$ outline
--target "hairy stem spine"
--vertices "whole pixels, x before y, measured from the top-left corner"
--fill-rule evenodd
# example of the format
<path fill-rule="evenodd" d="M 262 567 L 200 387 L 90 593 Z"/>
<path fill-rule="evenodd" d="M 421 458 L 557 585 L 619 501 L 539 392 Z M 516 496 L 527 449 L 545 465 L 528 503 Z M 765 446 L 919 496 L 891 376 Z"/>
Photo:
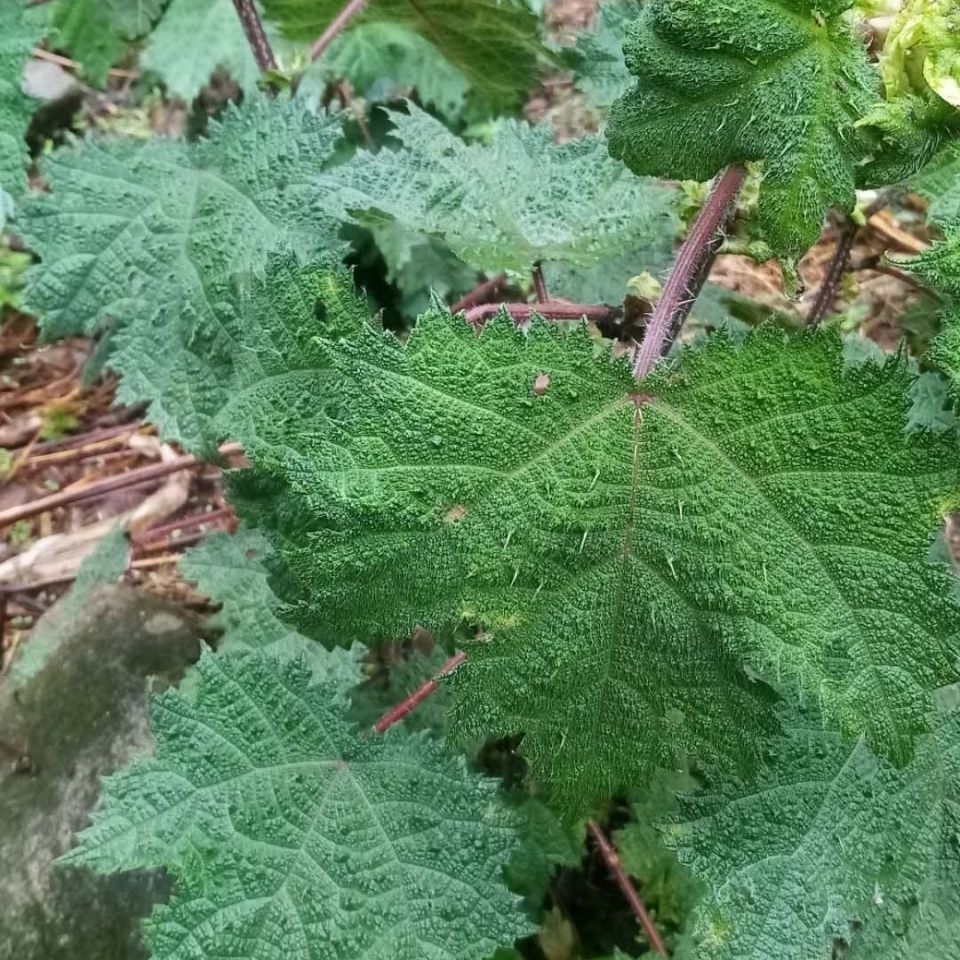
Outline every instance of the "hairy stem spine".
<path fill-rule="evenodd" d="M 638 380 L 646 376 L 664 354 L 688 315 L 705 281 L 722 240 L 721 228 L 727 219 L 746 176 L 746 170 L 740 166 L 733 165 L 725 169 L 716 181 L 704 206 L 700 212 L 678 254 L 676 261 L 647 326 L 646 334 L 636 352 L 634 360 L 634 375 Z"/>
<path fill-rule="evenodd" d="M 277 69 L 277 62 L 271 46 L 265 32 L 262 21 L 256 8 L 254 0 L 232 0 L 258 67 L 261 73 Z"/>
<path fill-rule="evenodd" d="M 364 9 L 369 0 L 350 0 L 337 15 L 318 39 L 314 42 L 310 52 L 311 61 L 316 61 L 322 56 L 330 45 L 351 19 Z"/>

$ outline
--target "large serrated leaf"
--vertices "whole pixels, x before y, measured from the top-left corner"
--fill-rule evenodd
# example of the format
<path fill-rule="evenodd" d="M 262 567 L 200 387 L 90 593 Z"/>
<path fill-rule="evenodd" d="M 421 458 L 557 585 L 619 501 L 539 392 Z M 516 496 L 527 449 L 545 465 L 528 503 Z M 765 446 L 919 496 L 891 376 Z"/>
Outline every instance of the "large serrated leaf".
<path fill-rule="evenodd" d="M 703 960 L 832 960 L 837 944 L 854 944 L 843 956 L 865 960 L 944 958 L 953 955 L 960 940 L 953 888 L 960 879 L 957 839 L 960 834 L 960 713 L 945 714 L 934 733 L 920 740 L 914 761 L 902 772 L 875 758 L 862 742 L 852 746 L 824 730 L 816 717 L 795 713 L 785 722 L 785 732 L 757 783 L 738 786 L 729 783 L 683 799 L 679 814 L 662 829 L 683 860 L 712 888 L 712 893 L 694 913 L 690 926 L 691 948 L 685 956 Z"/>
<path fill-rule="evenodd" d="M 199 680 L 191 699 L 171 690 L 153 699 L 152 718 L 158 754 L 105 781 L 105 802 L 65 862 L 102 871 L 164 866 L 176 879 L 176 889 L 170 903 L 157 907 L 146 925 L 146 939 L 156 960 L 314 958 L 418 960 L 428 957 L 482 960 L 531 930 L 519 901 L 504 885 L 502 870 L 519 846 L 514 819 L 496 796 L 496 783 L 468 773 L 463 760 L 447 752 L 441 743 L 395 729 L 380 737 L 360 736 L 345 719 L 345 689 L 357 678 L 349 653 L 328 654 L 324 681 L 311 688 L 304 665 L 256 656 L 218 656 L 206 651 L 198 666 Z"/>
<path fill-rule="evenodd" d="M 856 186 L 873 186 L 870 162 L 878 159 L 881 145 L 861 122 L 882 104 L 880 76 L 868 62 L 862 39 L 854 35 L 846 12 L 853 0 L 779 2 L 775 0 L 652 0 L 628 35 L 624 51 L 637 84 L 614 104 L 607 129 L 611 152 L 639 174 L 706 181 L 727 164 L 766 161 L 757 215 L 771 245 L 780 255 L 799 256 L 815 241 L 828 208 L 853 209 Z M 887 163 L 882 176 L 896 179 Z"/>
<path fill-rule="evenodd" d="M 549 129 L 511 121 L 503 122 L 489 145 L 468 145 L 423 111 L 410 104 L 409 113 L 391 112 L 401 150 L 358 153 L 347 163 L 328 171 L 321 179 L 341 215 L 352 216 L 359 224 L 375 227 L 385 221 L 442 238 L 459 258 L 475 268 L 491 272 L 514 270 L 527 273 L 537 261 L 556 262 L 589 269 L 661 239 L 669 246 L 674 233 L 673 191 L 649 180 L 638 180 L 608 156 L 602 140 L 594 136 L 557 146 Z M 632 272 L 639 272 L 649 265 L 638 262 Z"/>
<path fill-rule="evenodd" d="M 622 788 L 645 783 L 657 764 L 671 765 L 676 750 L 748 765 L 773 727 L 768 691 L 742 671 L 792 680 L 796 689 L 821 701 L 829 720 L 902 763 L 910 758 L 914 737 L 928 727 L 931 690 L 956 678 L 960 641 L 951 573 L 927 559 L 934 531 L 957 496 L 960 460 L 953 435 L 905 434 L 903 414 L 913 377 L 901 359 L 845 371 L 840 341 L 831 334 L 786 339 L 773 329 L 748 338 L 741 350 L 724 340 L 636 388 L 625 365 L 599 354 L 582 327 L 568 334 L 539 322 L 526 334 L 501 320 L 478 335 L 459 319 L 437 312 L 423 317 L 405 345 L 376 332 L 325 345 L 329 365 L 341 374 L 339 408 L 302 430 L 290 424 L 287 448 L 259 461 L 249 493 L 270 482 L 271 512 L 249 505 L 274 531 L 278 547 L 304 592 L 291 612 L 301 622 L 368 639 L 467 618 L 485 629 L 456 675 L 455 730 L 462 736 L 523 733 L 522 747 L 536 775 L 571 813 Z"/>
<path fill-rule="evenodd" d="M 380 23 L 398 24 L 416 32 L 433 45 L 448 63 L 460 71 L 472 89 L 478 106 L 493 113 L 510 112 L 520 107 L 534 79 L 538 60 L 548 54 L 540 39 L 537 19 L 520 0 L 379 0 L 353 20 L 353 26 Z M 312 42 L 320 36 L 343 7 L 341 0 L 263 0 L 268 17 L 279 23 L 291 39 Z"/>
<path fill-rule="evenodd" d="M 41 261 L 30 273 L 26 304 L 40 315 L 47 338 L 108 332 L 116 337 L 110 364 L 123 376 L 119 399 L 126 402 L 151 401 L 150 416 L 165 436 L 195 451 L 211 452 L 217 439 L 212 421 L 227 400 L 231 371 L 240 358 L 236 349 L 242 317 L 235 305 L 232 274 L 263 274 L 270 250 L 282 245 L 305 257 L 336 246 L 336 223 L 323 211 L 314 177 L 331 156 L 341 128 L 338 119 L 313 116 L 302 104 L 250 97 L 212 128 L 211 138 L 190 144 L 171 141 L 83 143 L 52 155 L 43 167 L 53 193 L 34 196 L 23 208 L 23 232 Z"/>
<path fill-rule="evenodd" d="M 152 32 L 140 58 L 141 67 L 158 74 L 170 92 L 190 102 L 209 81 L 212 73 L 219 68 L 226 70 L 242 90 L 251 92 L 255 90 L 260 74 L 232 0 L 171 0 L 157 28 Z"/>
<path fill-rule="evenodd" d="M 15 199 L 26 189 L 27 181 L 25 169 L 28 157 L 25 135 L 32 111 L 31 101 L 23 91 L 23 79 L 24 67 L 34 47 L 43 36 L 42 20 L 26 12 L 23 0 L 6 0 L 0 7 L 0 230 L 3 225 L 6 209 L 4 193 Z"/>

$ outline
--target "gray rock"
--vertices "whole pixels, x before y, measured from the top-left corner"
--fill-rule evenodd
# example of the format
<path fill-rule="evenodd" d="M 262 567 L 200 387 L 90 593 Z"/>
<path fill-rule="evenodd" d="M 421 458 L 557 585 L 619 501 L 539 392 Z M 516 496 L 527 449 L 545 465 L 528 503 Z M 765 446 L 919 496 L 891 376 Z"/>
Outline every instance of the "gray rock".
<path fill-rule="evenodd" d="M 174 605 L 121 586 L 93 587 L 80 608 L 62 601 L 37 624 L 58 637 L 35 671 L 9 679 L 0 690 L 0 960 L 130 960 L 147 956 L 139 938 L 139 924 L 155 904 L 169 897 L 170 881 L 162 872 L 141 872 L 102 878 L 87 871 L 54 867 L 54 861 L 71 846 L 76 832 L 86 826 L 99 794 L 99 778 L 125 766 L 131 756 L 151 748 L 146 712 L 147 677 L 154 677 L 154 687 L 176 681 L 199 654 L 200 621 Z"/>

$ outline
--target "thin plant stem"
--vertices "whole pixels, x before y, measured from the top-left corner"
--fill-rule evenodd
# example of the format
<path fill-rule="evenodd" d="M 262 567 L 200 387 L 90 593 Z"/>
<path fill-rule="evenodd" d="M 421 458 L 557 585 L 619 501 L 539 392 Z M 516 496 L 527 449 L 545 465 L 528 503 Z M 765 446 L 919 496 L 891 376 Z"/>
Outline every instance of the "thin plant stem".
<path fill-rule="evenodd" d="M 310 53 L 311 61 L 318 60 L 351 19 L 364 9 L 369 0 L 349 0 L 319 38 L 312 45 Z"/>
<path fill-rule="evenodd" d="M 859 228 L 852 218 L 846 217 L 838 232 L 836 246 L 821 284 L 807 318 L 807 325 L 812 328 L 816 328 L 828 313 L 836 300 L 838 288 L 846 269 Z"/>
<path fill-rule="evenodd" d="M 456 314 L 478 304 L 486 302 L 488 297 L 493 295 L 506 283 L 507 277 L 504 272 L 480 284 L 450 306 L 451 314 Z"/>
<path fill-rule="evenodd" d="M 549 295 L 541 264 L 539 262 L 534 265 L 532 275 L 537 301 L 541 303 L 549 302 Z"/>
<path fill-rule="evenodd" d="M 618 855 L 607 839 L 599 825 L 593 820 L 589 820 L 587 825 L 604 862 L 628 903 L 641 926 L 654 952 L 664 956 L 668 955 L 660 934 L 637 892 L 623 868 Z M 438 689 L 440 679 L 448 675 L 467 659 L 467 653 L 458 652 L 443 665 L 436 675 L 378 720 L 372 729 L 378 734 L 382 734 L 392 726 L 406 717 Z"/>
<path fill-rule="evenodd" d="M 653 952 L 667 957 L 667 951 L 657 929 L 632 883 L 624 870 L 618 854 L 609 842 L 599 825 L 592 819 L 587 822 L 588 829 L 606 866 L 623 894 L 644 931 Z"/>
<path fill-rule="evenodd" d="M 448 675 L 467 659 L 467 655 L 462 652 L 458 652 L 444 663 L 435 676 L 426 682 L 417 690 L 389 711 L 374 724 L 374 731 L 381 735 L 392 726 L 402 720 L 439 689 L 439 680 Z"/>
<path fill-rule="evenodd" d="M 535 314 L 551 320 L 577 320 L 583 317 L 596 321 L 613 320 L 618 314 L 618 309 L 602 305 L 584 305 L 555 301 L 548 301 L 534 304 L 520 303 L 490 303 L 477 305 L 466 310 L 466 322 L 473 324 L 481 324 L 505 310 L 517 324 L 526 322 Z"/>
<path fill-rule="evenodd" d="M 273 51 L 265 32 L 262 21 L 256 8 L 254 0 L 232 0 L 258 67 L 261 73 L 277 69 L 277 62 Z"/>
<path fill-rule="evenodd" d="M 638 380 L 646 376 L 664 354 L 688 315 L 706 279 L 723 239 L 721 229 L 731 212 L 737 195 L 746 177 L 746 170 L 740 166 L 733 165 L 726 168 L 716 181 L 704 206 L 701 210 L 678 254 L 676 261 L 647 326 L 646 333 L 636 352 L 634 360 L 634 374 Z"/>

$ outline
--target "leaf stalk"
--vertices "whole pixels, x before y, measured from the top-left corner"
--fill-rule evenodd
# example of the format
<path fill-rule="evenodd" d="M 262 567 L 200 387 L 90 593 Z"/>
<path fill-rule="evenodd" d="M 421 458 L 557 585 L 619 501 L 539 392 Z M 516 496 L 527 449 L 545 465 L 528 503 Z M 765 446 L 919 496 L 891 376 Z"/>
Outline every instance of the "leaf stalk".
<path fill-rule="evenodd" d="M 313 44 L 310 52 L 311 62 L 318 60 L 326 51 L 333 41 L 353 17 L 360 13 L 366 6 L 368 0 L 349 0 L 322 34 Z"/>
<path fill-rule="evenodd" d="M 262 74 L 272 70 L 277 70 L 278 65 L 273 51 L 265 32 L 262 22 L 253 0 L 232 0 L 258 67 Z"/>
<path fill-rule="evenodd" d="M 647 375 L 665 353 L 687 317 L 706 279 L 723 239 L 723 227 L 732 212 L 733 204 L 746 177 L 745 167 L 732 165 L 725 169 L 716 181 L 687 238 L 681 246 L 678 256 L 647 326 L 646 333 L 635 354 L 634 363 L 634 375 L 638 380 Z"/>

